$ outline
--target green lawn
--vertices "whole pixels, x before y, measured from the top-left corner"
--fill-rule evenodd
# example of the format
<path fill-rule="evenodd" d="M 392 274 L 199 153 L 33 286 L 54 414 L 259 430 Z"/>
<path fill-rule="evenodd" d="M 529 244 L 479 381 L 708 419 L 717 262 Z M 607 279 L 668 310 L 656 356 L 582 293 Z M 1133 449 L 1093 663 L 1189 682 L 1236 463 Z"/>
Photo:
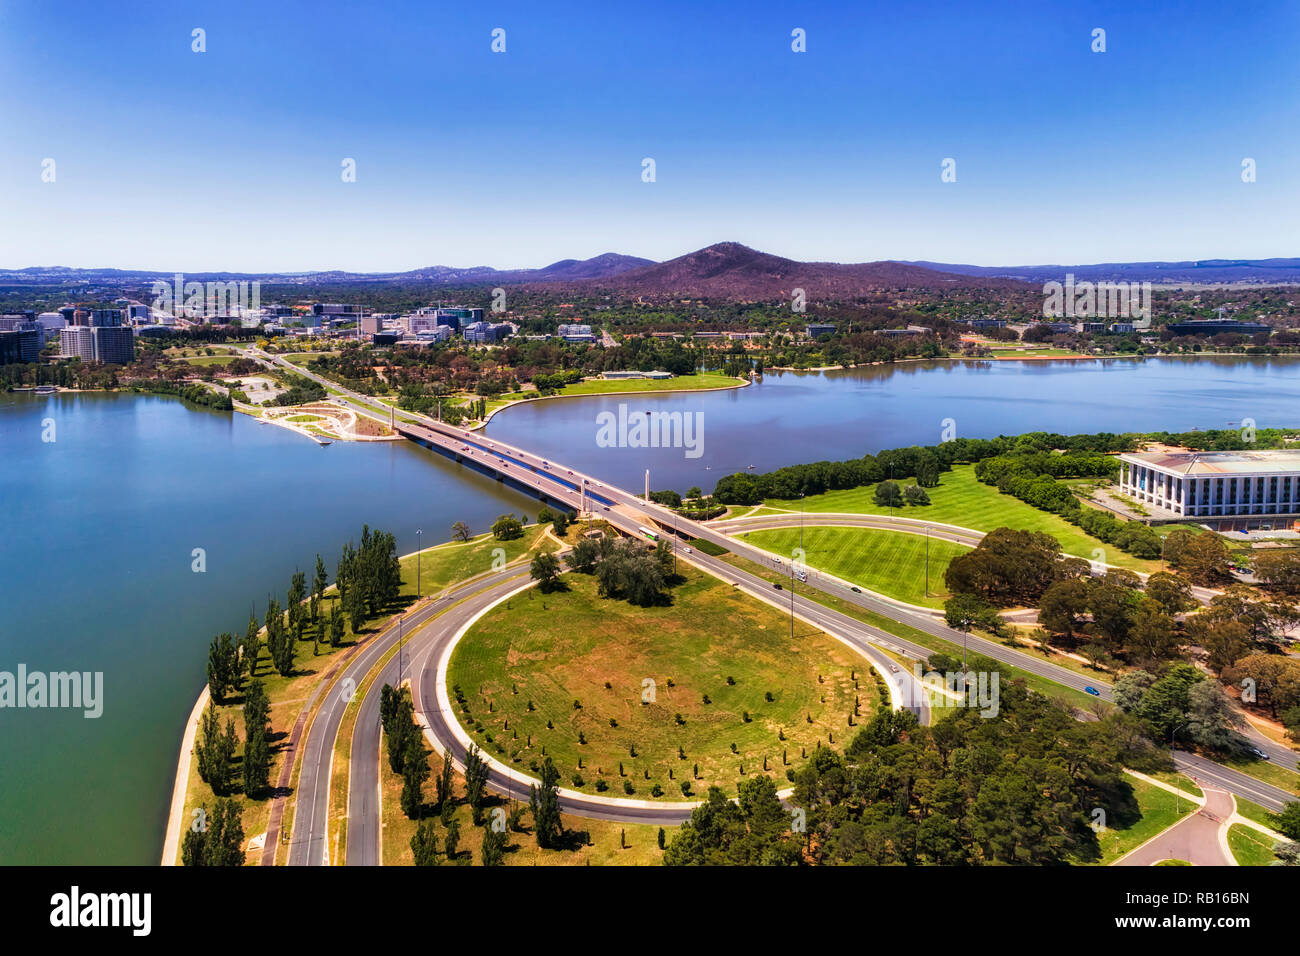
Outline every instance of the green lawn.
<path fill-rule="evenodd" d="M 554 541 L 543 535 L 548 526 L 531 525 L 525 528 L 523 537 L 507 541 L 496 540 L 491 534 L 482 534 L 468 542 L 451 542 L 421 551 L 418 558 L 413 555 L 402 558 L 403 591 L 415 591 L 415 577 L 418 563 L 421 596 L 426 596 L 450 585 L 493 570 L 495 561 L 498 565 L 511 563 L 533 549 L 554 550 L 556 546 Z"/>
<path fill-rule="evenodd" d="M 1111 826 L 1097 834 L 1102 854 L 1099 865 L 1109 865 L 1121 856 L 1155 836 L 1195 809 L 1196 805 L 1186 800 L 1176 801 L 1175 795 L 1161 788 L 1138 779 L 1125 776 L 1125 780 L 1131 784 L 1142 816 L 1125 828 Z"/>
<path fill-rule="evenodd" d="M 843 644 L 800 622 L 790 638 L 788 617 L 709 576 L 687 568 L 684 582 L 672 590 L 672 606 L 643 608 L 597 596 L 594 576 L 566 575 L 569 591 L 546 594 L 534 589 L 488 612 L 457 646 L 450 663 L 448 684 L 465 694 L 469 715 L 458 705 L 456 717 L 490 754 L 533 774 L 544 754 L 554 758 L 563 786 L 594 793 L 602 779 L 607 797 L 654 798 L 657 784 L 665 800 L 684 800 L 680 783 L 690 781 L 694 797 L 713 784 L 732 794 L 743 775 L 768 772 L 786 787 L 785 769 L 819 744 L 842 747 L 876 704 L 877 692 L 867 662 Z"/>
<path fill-rule="evenodd" d="M 213 356 L 198 356 L 181 359 L 186 363 L 197 366 L 203 366 L 226 365 L 234 361 L 237 356 L 227 355 L 217 355 Z"/>
<path fill-rule="evenodd" d="M 928 506 L 910 506 L 894 509 L 894 515 L 915 519 L 935 521 L 986 532 L 1001 527 L 1047 532 L 1059 540 L 1066 554 L 1093 560 L 1095 549 L 1103 549 L 1107 563 L 1140 571 L 1158 571 L 1161 562 L 1137 559 L 1088 535 L 1059 516 L 1037 509 L 976 480 L 973 465 L 959 465 L 941 474 L 939 487 L 928 489 L 932 504 Z M 852 489 L 833 491 L 804 498 L 804 511 L 872 514 L 889 514 L 891 509 L 876 505 L 873 499 L 875 485 Z M 769 507 L 790 511 L 799 509 L 799 500 L 772 499 L 764 503 Z"/>
<path fill-rule="evenodd" d="M 948 595 L 943 586 L 943 576 L 950 560 L 970 549 L 936 537 L 929 540 L 929 594 L 926 593 L 926 537 L 920 534 L 860 528 L 804 527 L 802 537 L 806 565 L 811 569 L 822 570 L 867 589 L 913 604 L 940 609 Z M 749 543 L 782 556 L 788 561 L 800 545 L 801 533 L 799 528 L 753 531 L 744 536 Z"/>
<path fill-rule="evenodd" d="M 1228 843 L 1234 857 L 1240 866 L 1268 866 L 1276 860 L 1273 850 L 1274 841 L 1266 835 L 1250 827 L 1240 824 L 1233 824 L 1228 830 Z"/>
<path fill-rule="evenodd" d="M 737 387 L 743 384 L 743 380 L 717 373 L 706 372 L 698 374 L 685 375 L 663 380 L 638 379 L 630 380 L 601 380 L 585 381 L 566 386 L 559 394 L 568 395 L 584 395 L 629 392 L 670 391 Z"/>

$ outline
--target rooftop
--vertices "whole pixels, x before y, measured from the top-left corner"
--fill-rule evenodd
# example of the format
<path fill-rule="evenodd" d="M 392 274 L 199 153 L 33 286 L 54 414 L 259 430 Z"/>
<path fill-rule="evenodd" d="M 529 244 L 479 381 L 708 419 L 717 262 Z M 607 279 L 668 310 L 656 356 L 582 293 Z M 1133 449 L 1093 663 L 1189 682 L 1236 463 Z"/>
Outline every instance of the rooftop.
<path fill-rule="evenodd" d="M 1162 452 L 1132 453 L 1121 455 L 1122 459 L 1176 474 L 1199 476 L 1273 473 L 1300 473 L 1300 449 L 1278 449 L 1272 450 L 1209 451 L 1205 452 Z"/>

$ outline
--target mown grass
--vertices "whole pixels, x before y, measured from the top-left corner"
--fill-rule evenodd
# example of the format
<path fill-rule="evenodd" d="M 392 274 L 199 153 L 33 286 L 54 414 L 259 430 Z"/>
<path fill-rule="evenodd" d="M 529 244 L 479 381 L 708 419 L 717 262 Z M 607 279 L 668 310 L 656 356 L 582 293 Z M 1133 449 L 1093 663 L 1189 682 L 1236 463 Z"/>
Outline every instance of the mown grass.
<path fill-rule="evenodd" d="M 559 393 L 565 395 L 589 395 L 632 392 L 681 391 L 735 387 L 744 384 L 744 380 L 718 373 L 706 372 L 665 379 L 599 380 L 584 381 L 565 386 Z"/>
<path fill-rule="evenodd" d="M 1093 560 L 1097 549 L 1102 549 L 1106 563 L 1145 572 L 1160 570 L 1160 562 L 1136 558 L 1085 533 L 1059 516 L 1035 508 L 976 479 L 973 465 L 957 465 L 950 471 L 941 473 L 939 486 L 927 490 L 932 503 L 927 506 L 907 506 L 893 509 L 893 514 L 918 520 L 940 522 L 985 532 L 1001 527 L 1046 532 L 1058 540 L 1066 554 Z M 865 514 L 891 514 L 890 509 L 874 503 L 875 484 L 864 487 L 827 492 L 802 499 L 805 512 L 835 512 Z M 768 499 L 765 506 L 788 511 L 799 510 L 799 500 Z"/>
<path fill-rule="evenodd" d="M 1242 824 L 1233 824 L 1229 829 L 1227 837 L 1230 850 L 1240 866 L 1267 866 L 1275 861 L 1276 857 L 1273 851 L 1274 841 L 1266 835 Z"/>
<path fill-rule="evenodd" d="M 1109 826 L 1097 835 L 1102 855 L 1096 865 L 1109 865 L 1120 857 L 1158 834 L 1196 809 L 1196 805 L 1187 800 L 1178 801 L 1175 795 L 1157 786 L 1126 775 L 1125 780 L 1132 785 L 1141 816 L 1125 828 Z"/>
<path fill-rule="evenodd" d="M 785 785 L 784 770 L 817 745 L 843 745 L 874 704 L 876 693 L 865 660 L 841 643 L 801 623 L 791 640 L 788 618 L 711 577 L 686 568 L 683 583 L 672 590 L 672 606 L 643 608 L 597 596 L 594 577 L 568 575 L 569 592 L 544 594 L 534 589 L 497 607 L 478 622 L 453 653 L 447 683 L 465 694 L 470 714 L 457 707 L 457 717 L 487 752 L 523 771 L 535 773 L 544 755 L 553 758 L 565 787 L 598 793 L 597 780 L 605 782 L 607 796 L 683 800 L 681 782 L 690 782 L 692 796 L 715 784 L 731 794 L 743 776 L 767 772 Z M 856 697 L 861 713 L 853 719 Z"/>
<path fill-rule="evenodd" d="M 824 571 L 872 591 L 913 604 L 940 609 L 949 595 L 943 585 L 943 575 L 950 561 L 970 549 L 956 543 L 933 537 L 928 541 L 928 594 L 927 589 L 927 543 L 925 535 L 863 528 L 805 527 L 780 529 L 749 532 L 744 537 L 748 543 L 791 559 L 801 542 L 805 553 L 804 562 L 809 568 Z"/>

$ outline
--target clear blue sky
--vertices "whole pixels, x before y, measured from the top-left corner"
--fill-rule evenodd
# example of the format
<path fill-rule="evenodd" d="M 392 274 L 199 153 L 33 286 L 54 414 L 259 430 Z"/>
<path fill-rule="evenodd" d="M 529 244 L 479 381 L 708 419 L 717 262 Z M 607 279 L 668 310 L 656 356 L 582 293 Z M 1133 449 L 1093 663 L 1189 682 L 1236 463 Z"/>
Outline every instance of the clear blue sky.
<path fill-rule="evenodd" d="M 1293 2 L 991 3 L 654 3 L 80 2 L 0 0 L 0 266 L 58 265 L 187 270 L 399 270 L 434 264 L 522 267 L 613 251 L 664 259 L 725 239 L 796 258 L 859 261 L 889 258 L 1001 264 L 1300 255 L 1300 4 Z M 657 160 L 657 182 L 641 182 L 642 157 Z M 1242 158 L 1257 160 L 1257 183 L 1241 182 Z M 957 183 L 940 182 L 940 162 L 956 159 Z M 794 27 L 806 29 L 808 53 L 790 51 Z M 1090 52 L 1093 28 L 1106 29 L 1107 53 Z M 206 29 L 207 53 L 190 52 L 194 27 Z M 507 53 L 489 50 L 494 27 L 506 29 Z M 357 182 L 340 181 L 343 158 L 357 160 Z M 41 183 L 41 162 L 56 160 L 56 182 Z"/>

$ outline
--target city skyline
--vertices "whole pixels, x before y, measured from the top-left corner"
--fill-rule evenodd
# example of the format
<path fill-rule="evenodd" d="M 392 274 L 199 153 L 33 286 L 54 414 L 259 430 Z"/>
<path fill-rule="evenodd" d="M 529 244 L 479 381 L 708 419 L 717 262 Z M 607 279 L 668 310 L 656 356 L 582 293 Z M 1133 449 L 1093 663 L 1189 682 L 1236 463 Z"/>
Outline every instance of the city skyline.
<path fill-rule="evenodd" d="M 155 270 L 384 272 L 438 265 L 530 268 L 612 252 L 663 261 L 724 239 L 803 261 L 923 260 L 981 265 L 1284 257 L 1295 253 L 1297 227 L 1287 213 L 1300 191 L 1288 166 L 1299 145 L 1293 122 L 1295 10 L 1272 3 L 1248 18 L 1201 3 L 1127 11 L 1117 4 L 950 6 L 922 19 L 883 7 L 802 11 L 764 2 L 739 15 L 673 3 L 633 16 L 570 4 L 544 19 L 524 5 L 431 14 L 410 3 L 358 14 L 340 6 L 304 9 L 235 5 L 185 11 L 17 3 L 0 9 L 0 103 L 11 123 L 1 153 L 0 262 L 11 268 L 46 265 Z M 60 48 L 35 47 L 23 38 L 55 34 Z M 956 182 L 942 182 L 943 160 L 955 159 Z M 805 30 L 807 52 L 792 51 L 794 29 Z M 356 182 L 342 182 L 342 163 L 355 159 Z M 496 28 L 505 29 L 505 53 L 490 50 Z M 645 158 L 655 159 L 655 182 L 641 180 Z M 1242 182 L 1245 159 L 1255 161 L 1256 181 Z M 1092 52 L 1097 28 L 1105 30 L 1106 52 Z M 194 29 L 202 29 L 205 53 L 192 52 Z M 54 182 L 42 182 L 46 159 L 54 160 Z"/>

